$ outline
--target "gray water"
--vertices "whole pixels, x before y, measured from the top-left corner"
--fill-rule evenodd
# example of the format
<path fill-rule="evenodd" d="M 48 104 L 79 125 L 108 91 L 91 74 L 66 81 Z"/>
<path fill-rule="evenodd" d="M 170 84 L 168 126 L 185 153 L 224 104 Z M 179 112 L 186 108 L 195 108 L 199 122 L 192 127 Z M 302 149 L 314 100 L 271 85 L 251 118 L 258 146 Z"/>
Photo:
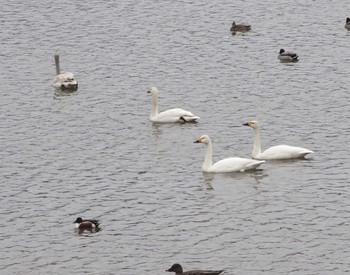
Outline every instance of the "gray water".
<path fill-rule="evenodd" d="M 225 269 L 227 274 L 342 274 L 350 271 L 350 232 L 349 141 L 350 33 L 344 29 L 345 18 L 350 15 L 349 0 L 291 1 L 222 1 L 47 1 L 1 1 L 0 123 L 1 191 L 0 274 L 161 274 L 175 262 L 181 263 L 185 270 L 197 268 Z M 204 145 L 192 143 L 203 134 L 209 134 L 214 142 L 214 161 L 230 156 L 251 157 L 253 130 L 240 124 L 253 119 L 260 120 L 263 149 L 280 143 L 301 146 L 315 151 L 314 155 L 305 160 L 264 163 L 257 172 L 210 175 L 201 173 L 205 150 Z M 198 124 L 153 125 L 149 120 L 152 99 L 146 92 L 150 86 L 158 86 L 160 110 L 175 107 L 186 108 L 202 118 Z M 53 54 L 58 50 L 61 56 L 61 70 L 75 72 L 80 88 L 74 93 L 56 92 L 51 86 L 55 73 Z M 73 221 L 78 217 L 100 219 L 102 231 L 94 234 L 86 233 L 80 235 L 74 230 Z M 281 64 L 276 57 L 280 48 L 298 52 L 301 61 L 294 64 Z M 252 24 L 252 32 L 232 36 L 229 30 L 233 21 Z"/>

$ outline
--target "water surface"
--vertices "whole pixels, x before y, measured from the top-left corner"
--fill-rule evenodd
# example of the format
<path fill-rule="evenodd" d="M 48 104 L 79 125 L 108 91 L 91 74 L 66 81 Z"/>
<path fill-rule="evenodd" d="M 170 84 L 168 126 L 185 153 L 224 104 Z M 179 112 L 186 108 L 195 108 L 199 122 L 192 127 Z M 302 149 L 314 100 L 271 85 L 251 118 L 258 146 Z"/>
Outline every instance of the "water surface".
<path fill-rule="evenodd" d="M 343 27 L 350 8 L 350 1 L 227 1 L 217 0 L 206 3 L 199 1 L 103 1 L 79 2 L 59 0 L 54 3 L 39 0 L 29 2 L 11 1 L 3 2 L 1 41 L 0 85 L 2 92 L 0 120 L 1 190 L 1 274 L 161 274 L 175 262 L 181 263 L 185 270 L 197 268 L 226 269 L 228 274 L 340 274 L 350 272 L 349 225 L 350 200 L 349 183 L 349 101 L 350 71 L 348 49 L 350 34 Z M 253 130 L 240 125 L 254 118 L 262 123 L 262 148 L 280 144 L 302 146 L 315 151 L 314 155 L 306 160 L 266 163 L 256 172 L 221 175 L 208 175 L 201 172 L 205 149 L 203 145 L 192 142 L 203 134 L 210 134 L 214 144 L 214 160 L 232 156 L 251 157 Z M 160 91 L 160 111 L 172 107 L 186 108 L 202 118 L 198 124 L 154 125 L 148 119 L 151 108 L 151 97 L 146 92 L 150 86 L 157 86 Z M 55 92 L 51 86 L 55 72 L 53 56 L 58 49 L 61 55 L 61 70 L 74 72 L 79 82 L 79 90 L 74 93 Z M 95 234 L 78 235 L 71 224 L 77 217 L 101 219 L 102 231 Z M 276 56 L 280 48 L 298 52 L 301 61 L 295 64 L 280 64 Z M 233 36 L 228 32 L 233 21 L 252 24 L 252 32 Z"/>

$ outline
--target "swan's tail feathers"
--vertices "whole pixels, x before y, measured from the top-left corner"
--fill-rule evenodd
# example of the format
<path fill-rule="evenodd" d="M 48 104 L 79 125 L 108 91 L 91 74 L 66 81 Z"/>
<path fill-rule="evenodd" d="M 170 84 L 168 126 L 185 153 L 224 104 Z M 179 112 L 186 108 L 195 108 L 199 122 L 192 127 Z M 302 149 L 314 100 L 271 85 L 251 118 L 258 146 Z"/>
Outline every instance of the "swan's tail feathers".
<path fill-rule="evenodd" d="M 313 154 L 314 152 L 311 150 L 305 149 L 300 155 L 301 158 L 303 158 L 307 155 L 309 154 Z"/>
<path fill-rule="evenodd" d="M 259 166 L 265 162 L 265 160 L 259 160 L 258 162 L 258 160 L 254 162 L 247 167 L 249 168 L 245 170 L 250 170 L 258 168 Z"/>
<path fill-rule="evenodd" d="M 200 117 L 196 116 L 183 116 L 179 118 L 181 119 L 180 120 L 184 122 L 197 122 L 198 119 L 199 121 Z"/>

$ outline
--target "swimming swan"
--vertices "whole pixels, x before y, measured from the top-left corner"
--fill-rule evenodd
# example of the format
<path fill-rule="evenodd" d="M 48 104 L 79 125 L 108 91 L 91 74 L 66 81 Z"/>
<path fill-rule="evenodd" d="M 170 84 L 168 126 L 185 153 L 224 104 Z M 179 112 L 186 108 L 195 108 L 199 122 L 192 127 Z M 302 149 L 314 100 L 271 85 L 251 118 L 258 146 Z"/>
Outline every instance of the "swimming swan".
<path fill-rule="evenodd" d="M 63 73 L 61 74 L 60 72 L 59 55 L 57 54 L 56 53 L 54 57 L 55 59 L 56 72 L 56 76 L 54 79 L 53 86 L 58 89 L 64 89 L 75 90 L 78 88 L 78 84 L 73 73 L 69 72 Z"/>
<path fill-rule="evenodd" d="M 151 87 L 149 91 L 146 92 L 152 94 L 152 111 L 150 115 L 150 119 L 152 122 L 165 123 L 187 122 L 194 122 L 199 119 L 201 118 L 197 116 L 196 116 L 190 112 L 179 108 L 170 109 L 160 113 L 158 113 L 158 96 L 159 92 L 157 88 L 155 87 Z"/>
<path fill-rule="evenodd" d="M 212 164 L 212 143 L 208 135 L 203 135 L 193 143 L 203 143 L 207 146 L 204 162 L 202 168 L 202 172 L 218 172 L 216 173 L 225 172 L 241 172 L 249 170 L 255 169 L 266 161 L 259 161 L 251 159 L 241 158 L 237 157 L 233 157 L 224 159 Z"/>
<path fill-rule="evenodd" d="M 292 52 L 287 52 L 283 49 L 280 49 L 279 56 L 278 54 L 278 59 L 282 62 L 297 62 L 298 60 L 298 55 L 296 53 Z"/>
<path fill-rule="evenodd" d="M 350 30 L 350 18 L 348 17 L 347 16 L 346 21 L 345 26 L 344 24 L 345 29 Z"/>
<path fill-rule="evenodd" d="M 261 152 L 260 137 L 260 126 L 258 121 L 251 121 L 243 124 L 244 126 L 248 126 L 254 129 L 254 144 L 252 154 L 252 158 L 262 160 L 280 160 L 287 159 L 304 158 L 308 154 L 315 153 L 312 151 L 301 147 L 297 147 L 286 145 L 279 145 L 271 147 L 267 149 L 263 152 Z"/>

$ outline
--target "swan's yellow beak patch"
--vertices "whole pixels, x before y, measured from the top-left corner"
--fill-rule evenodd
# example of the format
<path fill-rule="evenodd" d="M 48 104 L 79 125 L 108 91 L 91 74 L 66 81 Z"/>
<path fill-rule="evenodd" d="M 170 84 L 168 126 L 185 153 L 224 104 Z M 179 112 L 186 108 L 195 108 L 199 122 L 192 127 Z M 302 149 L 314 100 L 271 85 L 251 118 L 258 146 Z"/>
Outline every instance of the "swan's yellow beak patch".
<path fill-rule="evenodd" d="M 248 121 L 250 122 L 244 123 L 241 125 L 247 126 L 251 126 L 255 123 L 252 121 Z"/>
<path fill-rule="evenodd" d="M 195 143 L 202 143 L 203 139 L 204 138 L 199 138 L 195 141 L 193 142 Z"/>

